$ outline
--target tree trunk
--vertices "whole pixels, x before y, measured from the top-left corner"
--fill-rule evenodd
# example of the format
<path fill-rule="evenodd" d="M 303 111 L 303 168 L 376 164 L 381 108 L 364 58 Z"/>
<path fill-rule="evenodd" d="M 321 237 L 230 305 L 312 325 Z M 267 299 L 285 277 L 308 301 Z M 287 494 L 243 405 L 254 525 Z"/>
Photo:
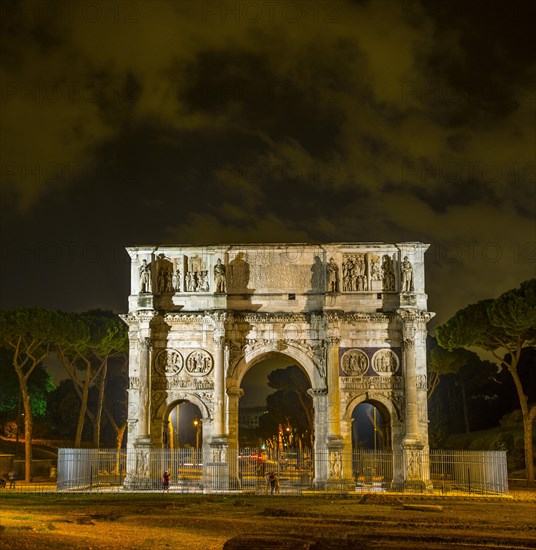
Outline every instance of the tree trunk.
<path fill-rule="evenodd" d="M 528 399 L 523 390 L 522 384 L 517 371 L 517 362 L 507 366 L 512 377 L 517 391 L 523 417 L 524 435 L 524 443 L 526 474 L 527 484 L 533 484 L 535 480 L 535 476 L 533 456 L 532 427 L 534 416 L 536 413 L 534 406 L 529 412 Z"/>
<path fill-rule="evenodd" d="M 468 415 L 467 409 L 466 396 L 465 385 L 462 379 L 460 382 L 462 393 L 463 412 L 465 429 L 465 433 L 469 433 L 470 432 Z"/>
<path fill-rule="evenodd" d="M 428 378 L 427 399 L 430 400 L 436 389 L 440 381 L 440 375 L 436 372 L 432 372 Z"/>
<path fill-rule="evenodd" d="M 124 434 L 126 430 L 127 423 L 125 422 L 116 432 L 116 474 L 120 474 L 119 473 L 120 453 L 124 436 Z"/>
<path fill-rule="evenodd" d="M 533 456 L 532 433 L 532 429 L 533 421 L 528 415 L 523 417 L 524 433 L 525 461 L 527 476 L 527 484 L 533 484 L 535 480 L 534 461 Z"/>
<path fill-rule="evenodd" d="M 104 399 L 104 394 L 107 372 L 108 363 L 107 359 L 104 359 L 99 386 L 99 391 L 97 409 L 95 417 L 94 432 L 94 445 L 96 448 L 100 448 L 100 442 L 101 426 L 102 414 Z"/>
<path fill-rule="evenodd" d="M 86 380 L 83 387 L 82 396 L 82 400 L 80 408 L 74 447 L 76 448 L 81 448 L 82 433 L 83 431 L 88 399 L 90 380 L 90 370 L 89 365 L 86 370 Z"/>
<path fill-rule="evenodd" d="M 32 432 L 33 424 L 32 420 L 31 401 L 26 384 L 20 386 L 23 397 L 23 402 L 25 415 L 24 419 L 25 435 L 25 481 L 29 484 L 32 480 Z"/>

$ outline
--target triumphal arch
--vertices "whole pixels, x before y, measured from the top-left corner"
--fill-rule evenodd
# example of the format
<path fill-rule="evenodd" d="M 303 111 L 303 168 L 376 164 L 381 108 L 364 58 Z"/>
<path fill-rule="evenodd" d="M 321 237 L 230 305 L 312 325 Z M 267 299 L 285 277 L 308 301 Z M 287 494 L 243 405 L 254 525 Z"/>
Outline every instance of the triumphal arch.
<path fill-rule="evenodd" d="M 203 419 L 204 481 L 209 490 L 215 476 L 221 489 L 222 471 L 233 489 L 237 471 L 234 462 L 238 445 L 238 411 L 243 376 L 253 365 L 277 353 L 287 356 L 309 376 L 314 409 L 314 487 L 321 489 L 352 482 L 350 451 L 352 412 L 356 406 L 367 401 L 382 410 L 390 434 L 386 445 L 394 451 L 393 481 L 400 484 L 427 483 L 429 477 L 426 354 L 426 325 L 433 315 L 427 311 L 423 256 L 429 245 L 416 242 L 397 243 L 237 244 L 206 246 L 143 246 L 127 248 L 131 261 L 131 290 L 128 314 L 122 316 L 129 327 L 128 452 L 131 457 L 126 483 L 143 480 L 151 450 L 164 447 L 165 421 L 177 403 L 188 401 L 198 406 Z"/>

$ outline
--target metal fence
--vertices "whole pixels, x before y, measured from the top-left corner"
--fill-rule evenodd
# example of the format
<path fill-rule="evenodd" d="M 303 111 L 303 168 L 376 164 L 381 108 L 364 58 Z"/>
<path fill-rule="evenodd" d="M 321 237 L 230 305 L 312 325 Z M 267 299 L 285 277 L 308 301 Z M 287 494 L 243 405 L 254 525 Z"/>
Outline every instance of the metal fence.
<path fill-rule="evenodd" d="M 217 492 L 229 490 L 265 494 L 271 490 L 268 478 L 270 472 L 277 474 L 276 494 L 297 494 L 316 489 L 339 492 L 414 492 L 449 494 L 508 494 L 506 455 L 505 451 L 462 451 L 432 450 L 429 454 L 423 453 L 421 460 L 423 476 L 422 483 L 404 483 L 404 457 L 402 452 L 358 450 L 342 455 L 343 472 L 340 481 L 327 479 L 327 483 L 315 483 L 315 468 L 329 476 L 331 458 L 328 451 L 315 455 L 309 450 L 269 451 L 248 448 L 237 451 L 228 450 L 224 463 L 213 463 L 209 450 L 181 449 L 152 449 L 144 459 L 146 463 L 139 469 L 139 458 L 135 452 L 89 449 L 58 449 L 57 490 L 162 490 L 162 473 L 167 470 L 170 474 L 170 492 Z"/>

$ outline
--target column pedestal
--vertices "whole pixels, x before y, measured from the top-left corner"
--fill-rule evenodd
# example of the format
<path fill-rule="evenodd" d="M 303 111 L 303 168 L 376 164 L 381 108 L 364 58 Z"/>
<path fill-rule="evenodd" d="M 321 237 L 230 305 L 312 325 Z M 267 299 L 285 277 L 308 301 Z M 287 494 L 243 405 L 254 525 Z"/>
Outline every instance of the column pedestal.
<path fill-rule="evenodd" d="M 425 459 L 424 445 L 419 441 L 411 439 L 406 439 L 402 445 L 402 452 L 404 475 L 403 490 L 411 492 L 424 492 L 427 488 L 424 478 L 425 478 L 424 471 L 427 465 Z"/>
<path fill-rule="evenodd" d="M 330 435 L 327 442 L 328 456 L 328 477 L 326 485 L 327 490 L 341 492 L 346 492 L 351 491 L 355 488 L 352 476 L 352 471 L 346 473 L 344 457 L 344 442 L 341 436 L 336 436 Z"/>
<path fill-rule="evenodd" d="M 214 437 L 210 443 L 208 452 L 204 455 L 203 467 L 204 492 L 209 493 L 224 491 L 228 491 L 230 488 L 228 454 L 228 446 L 226 437 Z"/>
<path fill-rule="evenodd" d="M 141 436 L 136 438 L 134 445 L 134 453 L 129 453 L 129 461 L 133 461 L 127 464 L 127 475 L 124 484 L 124 489 L 137 490 L 148 490 L 160 487 L 154 487 L 154 480 L 151 479 L 151 454 L 152 444 L 149 436 Z"/>

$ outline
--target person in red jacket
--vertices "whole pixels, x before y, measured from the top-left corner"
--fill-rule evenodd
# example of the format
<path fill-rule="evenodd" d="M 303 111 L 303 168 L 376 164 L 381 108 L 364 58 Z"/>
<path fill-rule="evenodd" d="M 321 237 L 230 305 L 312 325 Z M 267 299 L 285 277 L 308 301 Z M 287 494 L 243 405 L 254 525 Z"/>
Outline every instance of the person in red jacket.
<path fill-rule="evenodd" d="M 170 473 L 166 470 L 163 474 L 162 480 L 163 482 L 163 492 L 169 492 L 169 483 Z"/>

